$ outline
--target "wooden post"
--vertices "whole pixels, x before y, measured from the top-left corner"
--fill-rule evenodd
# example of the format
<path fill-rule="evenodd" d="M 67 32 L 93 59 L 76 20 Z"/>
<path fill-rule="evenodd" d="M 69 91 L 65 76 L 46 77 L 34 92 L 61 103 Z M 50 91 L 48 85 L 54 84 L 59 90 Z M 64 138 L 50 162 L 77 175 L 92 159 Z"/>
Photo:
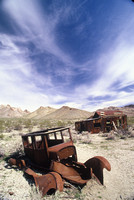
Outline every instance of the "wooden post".
<path fill-rule="evenodd" d="M 114 127 L 116 131 L 118 130 L 116 126 L 114 121 L 112 121 Z"/>

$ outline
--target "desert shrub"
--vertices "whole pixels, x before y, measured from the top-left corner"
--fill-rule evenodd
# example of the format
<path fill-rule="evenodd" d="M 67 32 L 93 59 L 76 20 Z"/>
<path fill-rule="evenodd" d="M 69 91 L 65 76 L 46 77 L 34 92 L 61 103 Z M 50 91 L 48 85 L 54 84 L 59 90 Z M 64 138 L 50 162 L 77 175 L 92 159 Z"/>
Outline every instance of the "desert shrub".
<path fill-rule="evenodd" d="M 33 120 L 32 122 L 33 126 L 37 126 L 39 122 L 37 121 L 39 120 Z"/>
<path fill-rule="evenodd" d="M 24 123 L 24 127 L 27 128 L 29 128 L 32 124 L 31 120 L 29 119 L 27 120 L 26 120 L 22 123 Z"/>
<path fill-rule="evenodd" d="M 0 134 L 0 139 L 4 139 L 4 135 L 2 134 Z"/>
<path fill-rule="evenodd" d="M 48 128 L 52 128 L 54 126 L 53 122 L 49 120 L 45 120 L 45 126 Z"/>
<path fill-rule="evenodd" d="M 86 144 L 91 144 L 91 139 L 87 138 L 83 138 L 81 141 L 81 143 Z"/>
<path fill-rule="evenodd" d="M 114 140 L 115 138 L 116 137 L 112 134 L 108 134 L 106 140 Z"/>
<path fill-rule="evenodd" d="M 24 126 L 24 128 L 27 128 L 29 132 L 31 132 L 33 128 L 33 124 L 31 119 L 28 119 L 23 122 Z"/>
<path fill-rule="evenodd" d="M 14 118 L 11 119 L 11 118 L 7 119 L 0 119 L 0 131 L 1 133 L 5 131 L 6 132 L 11 132 L 13 130 L 22 130 L 23 125 L 24 121 L 25 120 Z"/>
<path fill-rule="evenodd" d="M 40 122 L 39 123 L 38 127 L 42 130 L 48 128 L 52 128 L 53 127 L 53 123 L 49 120 L 45 120 Z"/>
<path fill-rule="evenodd" d="M 5 154 L 4 148 L 3 150 L 0 146 L 0 158 L 2 158 L 6 155 Z"/>
<path fill-rule="evenodd" d="M 17 124 L 14 126 L 14 130 L 22 130 L 22 128 L 23 128 L 21 124 Z"/>
<path fill-rule="evenodd" d="M 134 137 L 134 131 L 132 132 L 131 133 L 129 137 Z"/>
<path fill-rule="evenodd" d="M 67 124 L 63 121 L 59 120 L 58 122 L 57 120 L 57 127 L 63 127 Z"/>
<path fill-rule="evenodd" d="M 128 125 L 133 125 L 134 123 L 134 117 L 128 117 L 127 120 Z"/>
<path fill-rule="evenodd" d="M 44 130 L 46 126 L 45 126 L 44 122 L 40 122 L 38 126 L 38 127 L 40 130 Z"/>
<path fill-rule="evenodd" d="M 73 135 L 73 141 L 74 143 L 78 142 L 84 144 L 91 144 L 91 140 L 88 134 L 86 135 L 78 134 L 80 135 Z"/>
<path fill-rule="evenodd" d="M 5 128 L 5 124 L 4 120 L 0 120 L 0 131 L 1 133 L 4 132 Z"/>
<path fill-rule="evenodd" d="M 8 119 L 5 121 L 5 126 L 6 132 L 10 132 L 13 128 L 13 124 L 12 120 Z"/>
<path fill-rule="evenodd" d="M 72 121 L 67 121 L 66 124 L 68 126 L 74 125 L 74 122 Z"/>
<path fill-rule="evenodd" d="M 38 200 L 36 199 L 40 200 L 44 199 L 41 194 L 38 188 L 37 188 L 33 185 L 31 188 L 30 195 L 30 199 L 34 200 Z"/>

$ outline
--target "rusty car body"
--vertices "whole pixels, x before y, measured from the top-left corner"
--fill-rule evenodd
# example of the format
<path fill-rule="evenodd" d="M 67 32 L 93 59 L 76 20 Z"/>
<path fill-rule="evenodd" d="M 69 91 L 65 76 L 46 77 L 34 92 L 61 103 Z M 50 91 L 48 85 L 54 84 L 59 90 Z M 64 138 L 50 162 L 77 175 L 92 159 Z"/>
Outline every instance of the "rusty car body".
<path fill-rule="evenodd" d="M 108 110 L 106 111 L 99 111 L 95 112 L 94 116 L 82 121 L 79 121 L 75 122 L 75 130 L 79 132 L 86 131 L 88 131 L 92 133 L 99 133 L 101 130 L 104 133 L 108 132 L 117 128 L 121 128 L 125 129 L 127 126 L 127 115 L 123 114 L 123 112 L 118 110 L 114 111 Z"/>
<path fill-rule="evenodd" d="M 111 169 L 110 163 L 102 156 L 98 156 L 91 158 L 84 163 L 78 162 L 77 157 L 76 149 L 73 143 L 72 136 L 69 128 L 59 127 L 61 128 L 54 128 L 48 129 L 41 131 L 34 132 L 22 135 L 22 140 L 25 154 L 27 159 L 15 159 L 11 158 L 8 162 L 12 165 L 16 165 L 24 170 L 25 173 L 33 177 L 36 185 L 42 193 L 44 195 L 52 190 L 56 190 L 63 191 L 64 181 L 65 180 L 73 184 L 78 185 L 82 187 L 94 176 L 102 185 L 103 183 L 103 168 L 106 168 L 109 172 Z M 36 169 L 34 168 L 43 170 L 43 175 L 39 175 L 32 169 Z"/>

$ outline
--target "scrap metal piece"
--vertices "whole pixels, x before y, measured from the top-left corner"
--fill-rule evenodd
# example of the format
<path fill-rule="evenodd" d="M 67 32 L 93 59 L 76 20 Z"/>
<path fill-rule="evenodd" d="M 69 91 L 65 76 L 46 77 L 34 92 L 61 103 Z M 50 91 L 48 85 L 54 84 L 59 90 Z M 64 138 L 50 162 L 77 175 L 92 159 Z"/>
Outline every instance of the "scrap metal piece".
<path fill-rule="evenodd" d="M 36 186 L 37 187 L 38 187 L 40 192 L 41 192 L 43 196 L 51 190 L 55 190 L 54 191 L 58 189 L 60 192 L 63 191 L 63 182 L 61 177 L 58 173 L 54 172 L 51 172 L 44 175 L 39 176 L 39 175 L 34 172 L 34 171 L 29 168 L 28 167 L 25 171 L 25 173 L 26 173 L 31 176 L 33 176 Z"/>
<path fill-rule="evenodd" d="M 90 169 L 91 167 L 92 169 L 92 170 L 95 175 L 99 180 L 102 185 L 103 183 L 103 168 L 105 168 L 109 171 L 111 170 L 111 166 L 109 162 L 104 157 L 100 156 L 96 156 L 88 160 L 84 163 L 86 167 Z"/>
<path fill-rule="evenodd" d="M 28 168 L 26 168 L 24 172 L 31 176 L 36 177 L 40 176 L 39 175 L 35 173 L 32 169 Z"/>
<path fill-rule="evenodd" d="M 54 171 L 58 173 L 65 179 L 71 182 L 72 183 L 80 185 L 82 185 L 86 184 L 89 179 L 86 180 L 82 179 L 82 178 L 76 169 L 74 169 L 72 165 L 72 168 L 71 166 L 67 166 L 59 162 L 54 161 L 54 163 L 53 161 L 50 168 L 53 172 Z M 90 169 L 89 172 L 90 174 Z"/>
<path fill-rule="evenodd" d="M 50 172 L 50 174 L 51 174 L 55 177 L 57 186 L 57 188 L 61 193 L 63 190 L 63 181 L 61 177 L 58 173 L 54 172 Z"/>
<path fill-rule="evenodd" d="M 53 189 L 53 190 L 57 190 L 57 186 L 55 176 L 51 175 L 53 174 L 48 173 L 48 174 L 40 176 L 38 176 L 34 177 L 35 182 L 36 186 L 37 187 L 38 187 L 40 192 L 41 192 L 43 196 L 49 191 Z"/>
<path fill-rule="evenodd" d="M 8 161 L 10 165 L 15 165 L 22 169 L 22 168 L 26 167 L 26 164 L 24 160 L 22 160 L 10 158 Z"/>

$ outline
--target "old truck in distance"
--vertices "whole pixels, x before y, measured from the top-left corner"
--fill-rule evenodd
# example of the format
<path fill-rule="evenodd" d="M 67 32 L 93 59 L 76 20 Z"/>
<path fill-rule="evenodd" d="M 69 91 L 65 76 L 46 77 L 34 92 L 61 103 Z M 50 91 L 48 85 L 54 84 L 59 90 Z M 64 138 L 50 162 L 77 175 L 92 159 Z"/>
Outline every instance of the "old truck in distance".
<path fill-rule="evenodd" d="M 73 184 L 78 185 L 82 187 L 94 176 L 99 183 L 103 184 L 103 168 L 106 168 L 109 172 L 111 169 L 110 163 L 102 156 L 96 156 L 88 160 L 84 163 L 78 162 L 76 149 L 73 143 L 72 137 L 71 133 L 70 128 L 58 127 L 30 133 L 22 135 L 22 140 L 26 157 L 26 159 L 16 159 L 10 158 L 9 162 L 11 166 L 12 165 L 16 165 L 20 168 L 27 174 L 33 177 L 36 185 L 42 193 L 43 196 L 50 191 L 57 190 L 62 191 L 64 186 L 64 180 L 65 180 Z M 39 175 L 35 173 L 34 169 L 40 169 L 43 171 L 43 175 Z"/>
<path fill-rule="evenodd" d="M 88 131 L 92 133 L 99 133 L 100 131 L 104 133 L 109 132 L 112 130 L 116 130 L 122 128 L 122 129 L 126 129 L 127 127 L 127 115 L 123 114 L 123 112 L 118 110 L 106 110 L 104 111 L 96 111 L 93 116 L 85 120 L 81 121 L 79 121 L 75 122 L 75 130 L 79 132 L 80 134 L 83 131 Z"/>

